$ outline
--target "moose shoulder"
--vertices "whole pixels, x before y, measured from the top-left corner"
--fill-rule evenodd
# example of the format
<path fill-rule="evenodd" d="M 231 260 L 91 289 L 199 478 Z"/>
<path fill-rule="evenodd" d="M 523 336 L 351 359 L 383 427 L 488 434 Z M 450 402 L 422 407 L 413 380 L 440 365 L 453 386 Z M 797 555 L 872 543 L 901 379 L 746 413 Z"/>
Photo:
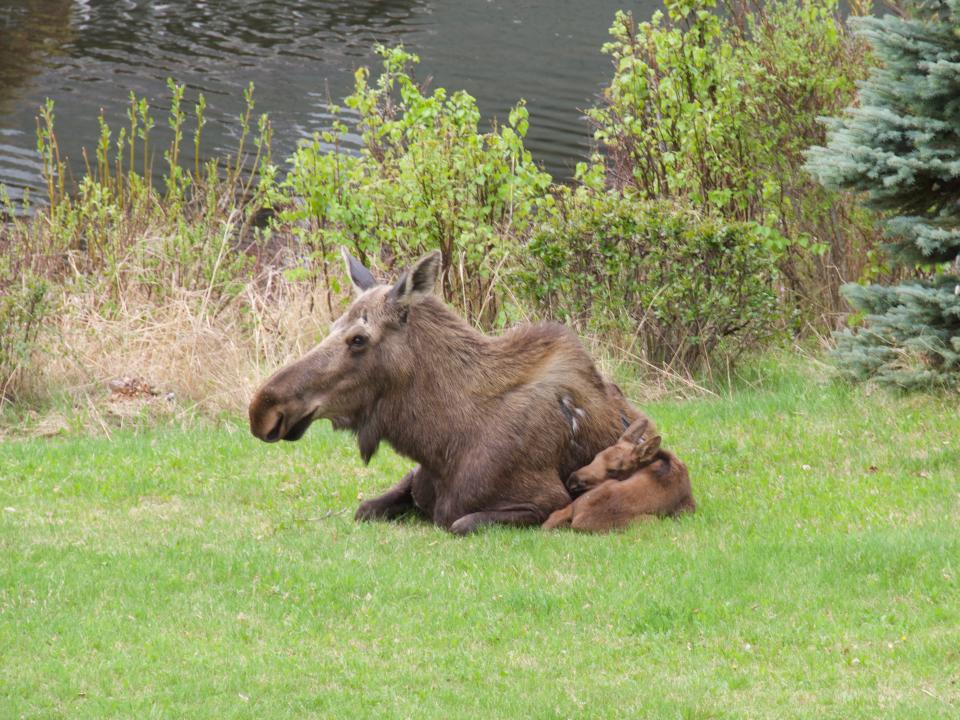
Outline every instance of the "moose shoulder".
<path fill-rule="evenodd" d="M 358 261 L 344 253 L 348 271 L 358 296 L 332 327 L 329 336 L 303 358 L 277 371 L 256 393 L 248 409 L 252 434 L 268 442 L 300 439 L 314 419 L 328 418 L 336 428 L 355 432 L 364 461 L 368 461 L 383 440 L 419 464 L 384 495 L 361 503 L 356 515 L 359 520 L 391 518 L 413 510 L 455 533 L 464 534 L 487 522 L 534 526 L 571 501 L 563 481 L 575 470 L 590 462 L 598 452 L 611 445 L 638 415 L 615 386 L 605 381 L 573 332 L 559 324 L 525 325 L 498 337 L 485 336 L 469 326 L 432 294 L 440 268 L 440 253 L 422 256 L 394 285 L 379 285 Z"/>

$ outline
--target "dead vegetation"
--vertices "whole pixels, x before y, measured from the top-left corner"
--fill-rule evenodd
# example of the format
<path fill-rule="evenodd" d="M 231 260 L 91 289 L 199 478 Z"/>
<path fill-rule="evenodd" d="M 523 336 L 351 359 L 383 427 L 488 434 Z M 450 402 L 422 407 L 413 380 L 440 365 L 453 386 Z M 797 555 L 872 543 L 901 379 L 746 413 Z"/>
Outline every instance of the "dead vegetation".
<path fill-rule="evenodd" d="M 269 294 L 262 284 L 252 282 L 216 315 L 208 311 L 202 293 L 179 289 L 155 303 L 141 297 L 124 297 L 122 313 L 103 306 L 89 297 L 65 295 L 58 300 L 70 310 L 56 316 L 33 360 L 34 373 L 31 385 L 22 389 L 36 401 L 50 400 L 51 390 L 65 394 L 74 407 L 95 407 L 100 414 L 124 419 L 147 413 L 166 415 L 235 413 L 243 410 L 257 384 L 273 369 L 302 355 L 323 335 L 330 319 L 318 299 L 325 292 L 314 286 L 280 282 L 269 287 Z"/>

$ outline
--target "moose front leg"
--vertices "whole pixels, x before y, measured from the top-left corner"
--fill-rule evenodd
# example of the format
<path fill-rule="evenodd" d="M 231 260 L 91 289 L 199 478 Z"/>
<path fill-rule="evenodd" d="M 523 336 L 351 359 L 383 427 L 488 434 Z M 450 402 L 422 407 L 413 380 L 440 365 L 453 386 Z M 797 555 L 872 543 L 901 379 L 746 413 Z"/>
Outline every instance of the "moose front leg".
<path fill-rule="evenodd" d="M 515 526 L 529 526 L 540 525 L 543 521 L 543 512 L 535 510 L 498 510 L 476 512 L 460 517 L 450 525 L 449 529 L 451 533 L 458 535 L 466 535 L 474 531 L 483 525 L 492 524 L 505 524 Z"/>
<path fill-rule="evenodd" d="M 491 509 L 464 513 L 470 507 L 462 508 L 460 513 L 450 507 L 444 508 L 447 512 L 435 516 L 435 520 L 455 535 L 466 535 L 486 524 L 502 524 L 514 526 L 539 526 L 555 511 L 570 504 L 570 497 L 555 471 L 524 475 L 510 477 L 507 486 L 516 490 L 525 489 L 530 493 L 524 497 L 515 497 L 507 502 L 493 500 Z M 477 503 L 482 508 L 483 504 Z"/>
<path fill-rule="evenodd" d="M 355 514 L 355 521 L 390 520 L 417 509 L 414 500 L 412 491 L 414 479 L 420 470 L 419 466 L 409 472 L 394 486 L 378 497 L 366 500 L 360 504 Z"/>

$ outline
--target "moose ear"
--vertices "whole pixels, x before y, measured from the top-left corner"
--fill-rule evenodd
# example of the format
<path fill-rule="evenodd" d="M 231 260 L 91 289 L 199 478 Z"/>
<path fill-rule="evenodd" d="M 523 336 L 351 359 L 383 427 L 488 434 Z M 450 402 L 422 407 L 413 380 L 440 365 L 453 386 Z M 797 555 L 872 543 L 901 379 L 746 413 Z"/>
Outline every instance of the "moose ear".
<path fill-rule="evenodd" d="M 419 302 L 433 293 L 441 266 L 441 252 L 433 251 L 421 257 L 409 270 L 404 273 L 390 291 L 388 297 L 397 304 L 403 306 L 410 306 Z"/>
<path fill-rule="evenodd" d="M 345 247 L 341 247 L 341 252 L 346 266 L 347 272 L 357 292 L 361 293 L 378 284 L 368 269 L 362 265 L 360 261 L 350 255 Z"/>
<path fill-rule="evenodd" d="M 632 448 L 630 461 L 634 469 L 641 467 L 652 462 L 655 458 L 661 446 L 661 435 L 655 435 L 637 444 Z"/>

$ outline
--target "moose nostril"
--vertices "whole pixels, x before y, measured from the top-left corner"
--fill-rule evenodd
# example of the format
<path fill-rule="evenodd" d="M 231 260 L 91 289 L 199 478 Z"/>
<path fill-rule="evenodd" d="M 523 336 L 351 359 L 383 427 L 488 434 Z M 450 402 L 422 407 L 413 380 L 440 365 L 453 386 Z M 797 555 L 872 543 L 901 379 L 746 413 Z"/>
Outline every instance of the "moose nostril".
<path fill-rule="evenodd" d="M 280 414 L 275 425 L 266 435 L 264 439 L 268 442 L 274 442 L 280 440 L 280 434 L 283 421 L 283 416 L 284 415 Z"/>

